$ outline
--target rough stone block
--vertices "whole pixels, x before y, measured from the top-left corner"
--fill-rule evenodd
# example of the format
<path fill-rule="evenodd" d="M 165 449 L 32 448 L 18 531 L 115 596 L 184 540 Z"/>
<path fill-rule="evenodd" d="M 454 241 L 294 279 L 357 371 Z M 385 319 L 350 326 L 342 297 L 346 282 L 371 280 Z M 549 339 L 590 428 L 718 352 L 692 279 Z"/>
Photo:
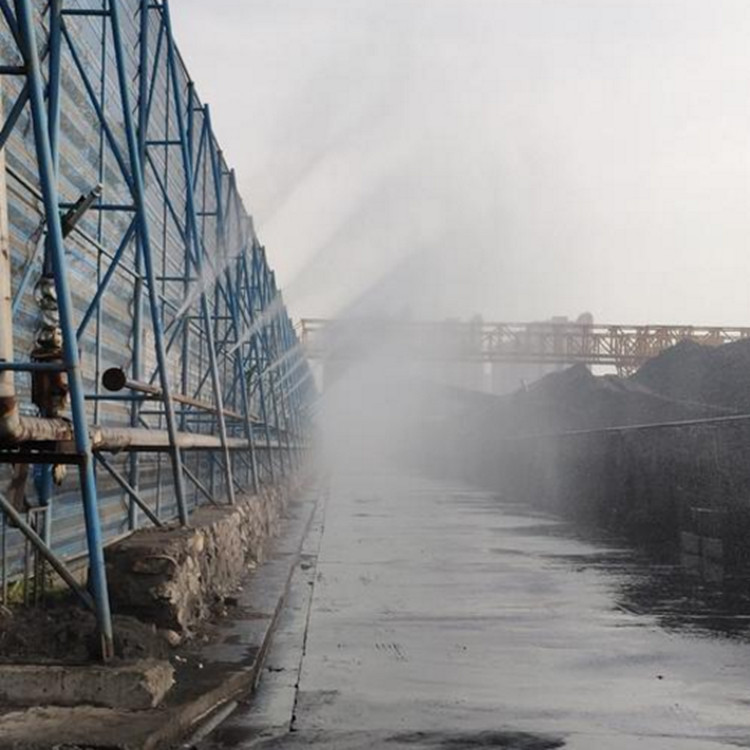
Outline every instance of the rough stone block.
<path fill-rule="evenodd" d="M 213 607 L 235 588 L 250 564 L 262 561 L 268 540 L 277 533 L 284 506 L 284 497 L 280 489 L 266 489 L 262 493 L 244 498 L 234 506 L 204 507 L 193 512 L 190 528 L 172 527 L 161 529 L 142 529 L 107 549 L 105 555 L 112 607 L 117 612 L 133 615 L 162 629 L 181 633 L 207 617 Z"/>

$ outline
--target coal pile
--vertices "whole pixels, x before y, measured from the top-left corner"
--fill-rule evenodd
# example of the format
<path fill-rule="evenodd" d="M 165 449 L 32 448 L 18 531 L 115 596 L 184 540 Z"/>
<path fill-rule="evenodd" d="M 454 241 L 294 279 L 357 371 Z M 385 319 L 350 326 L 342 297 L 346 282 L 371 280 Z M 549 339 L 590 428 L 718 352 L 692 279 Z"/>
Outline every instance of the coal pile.
<path fill-rule="evenodd" d="M 581 431 L 709 418 L 737 413 L 729 399 L 708 401 L 696 393 L 696 384 L 711 382 L 712 376 L 705 364 L 707 357 L 715 356 L 711 349 L 695 344 L 681 344 L 644 366 L 642 377 L 621 378 L 613 375 L 596 376 L 583 363 L 549 374 L 525 388 L 508 395 L 498 396 L 448 386 L 420 383 L 418 392 L 411 395 L 415 403 L 421 398 L 429 403 L 430 420 L 419 435 L 409 435 L 415 445 L 435 447 L 435 442 L 449 443 L 448 452 L 459 453 L 464 446 L 471 451 L 474 444 L 501 446 L 509 439 L 568 434 Z M 750 407 L 750 360 L 743 375 Z M 722 364 L 725 378 L 733 370 Z M 682 387 L 673 389 L 671 385 L 679 379 Z M 408 450 L 407 446 L 399 442 L 399 450 Z M 750 358 L 750 345 L 745 352 Z"/>
<path fill-rule="evenodd" d="M 726 409 L 714 404 L 703 403 L 674 396 L 666 388 L 660 392 L 634 379 L 624 379 L 614 376 L 595 376 L 583 365 L 577 365 L 563 371 L 549 374 L 530 386 L 527 391 L 519 391 L 511 397 L 507 408 L 510 416 L 509 425 L 515 434 L 526 434 L 543 431 L 568 431 L 632 425 L 708 417 L 726 413 Z"/>
<path fill-rule="evenodd" d="M 716 406 L 745 414 L 750 408 L 750 340 L 742 340 L 717 347 L 705 346 L 686 340 L 671 348 L 645 363 L 630 380 L 656 393 L 696 404 Z"/>
<path fill-rule="evenodd" d="M 526 388 L 502 397 L 451 390 L 443 404 L 443 419 L 430 424 L 421 442 L 415 442 L 432 460 L 421 465 L 444 476 L 458 476 L 511 498 L 600 527 L 645 545 L 655 544 L 671 552 L 679 550 L 685 533 L 700 540 L 699 570 L 721 571 L 722 581 L 750 575 L 750 558 L 745 541 L 750 527 L 750 466 L 745 459 L 750 438 L 750 420 L 715 421 L 711 418 L 750 413 L 750 340 L 713 348 L 685 341 L 650 360 L 632 377 L 596 376 L 581 364 L 547 375 Z M 695 519 L 705 516 L 723 519 L 719 531 L 706 531 Z M 627 429 L 647 425 L 660 425 L 654 429 Z M 703 537 L 711 539 L 704 556 Z"/>

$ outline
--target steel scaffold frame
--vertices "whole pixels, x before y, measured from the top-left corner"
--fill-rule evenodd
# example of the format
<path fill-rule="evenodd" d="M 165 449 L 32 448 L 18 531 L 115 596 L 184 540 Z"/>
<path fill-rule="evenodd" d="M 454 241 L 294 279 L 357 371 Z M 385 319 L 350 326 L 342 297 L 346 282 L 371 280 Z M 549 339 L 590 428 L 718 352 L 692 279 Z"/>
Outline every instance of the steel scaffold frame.
<path fill-rule="evenodd" d="M 21 415 L 15 432 L 6 430 L 0 444 L 0 462 L 40 465 L 39 504 L 52 506 L 54 465 L 77 464 L 85 519 L 92 596 L 78 588 L 81 598 L 96 611 L 105 659 L 112 655 L 112 634 L 99 512 L 98 484 L 107 476 L 128 499 L 128 527 L 134 530 L 143 516 L 156 525 L 165 519 L 163 487 L 171 487 L 180 524 L 189 523 L 188 487 L 215 503 L 288 475 L 299 465 L 308 429 L 307 408 L 314 390 L 309 370 L 266 257 L 239 196 L 234 171 L 227 168 L 213 132 L 208 107 L 200 102 L 174 42 L 168 0 L 52 0 L 44 7 L 29 0 L 0 0 L 6 35 L 14 54 L 0 66 L 0 72 L 16 94 L 0 131 L 0 148 L 16 144 L 25 112 L 30 112 L 38 182 L 10 170 L 10 177 L 42 204 L 42 235 L 15 281 L 14 306 L 24 297 L 40 257 L 56 291 L 61 339 L 60 356 L 44 362 L 0 360 L 0 373 L 29 373 L 34 383 L 64 372 L 70 399 L 70 420 L 37 404 L 41 417 Z M 84 110 L 98 133 L 95 166 L 99 184 L 82 204 L 70 191 L 72 165 L 64 123 Z M 128 289 L 132 318 L 128 360 L 108 369 L 107 303 Z M 69 237 L 96 251 L 96 275 L 90 299 L 78 310 L 72 286 L 74 258 Z M 156 453 L 156 500 L 150 504 L 144 493 L 141 452 Z M 31 541 L 65 573 L 64 562 L 50 549 L 54 536 L 48 523 L 44 536 Z M 130 450 L 127 472 L 113 465 L 104 452 Z M 191 469 L 185 450 L 205 449 Z M 172 484 L 162 477 L 162 453 L 167 455 Z M 0 494 L 0 507 L 12 515 L 11 502 Z M 133 34 L 137 35 L 137 64 L 131 59 Z"/>

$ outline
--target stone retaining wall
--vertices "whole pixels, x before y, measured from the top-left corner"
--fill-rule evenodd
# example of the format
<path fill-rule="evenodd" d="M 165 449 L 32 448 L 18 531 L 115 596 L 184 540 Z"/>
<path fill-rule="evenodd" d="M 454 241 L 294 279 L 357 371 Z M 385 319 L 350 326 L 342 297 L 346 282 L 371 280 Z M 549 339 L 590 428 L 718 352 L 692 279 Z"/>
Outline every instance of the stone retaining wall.
<path fill-rule="evenodd" d="M 188 529 L 175 526 L 139 530 L 130 536 L 106 549 L 105 558 L 113 611 L 133 615 L 160 628 L 183 633 L 202 620 L 236 587 L 249 564 L 262 561 L 269 538 L 277 534 L 287 495 L 279 488 L 269 488 L 256 495 L 243 498 L 234 506 L 203 507 L 193 512 Z"/>

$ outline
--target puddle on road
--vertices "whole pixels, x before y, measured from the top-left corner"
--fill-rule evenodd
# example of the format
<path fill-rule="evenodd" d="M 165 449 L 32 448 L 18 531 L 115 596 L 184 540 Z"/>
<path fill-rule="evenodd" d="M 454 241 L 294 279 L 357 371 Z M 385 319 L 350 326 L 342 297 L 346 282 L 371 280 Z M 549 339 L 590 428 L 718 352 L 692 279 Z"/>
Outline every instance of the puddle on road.
<path fill-rule="evenodd" d="M 619 573 L 623 580 L 618 581 L 616 589 L 617 603 L 624 609 L 637 615 L 654 615 L 659 625 L 665 629 L 687 631 L 697 635 L 732 638 L 750 642 L 750 587 L 745 575 L 728 573 L 725 579 L 719 582 L 707 581 L 696 573 L 682 566 L 676 553 L 672 564 L 651 564 L 646 555 L 635 555 L 631 567 L 622 567 Z"/>
<path fill-rule="evenodd" d="M 387 741 L 405 745 L 417 745 L 438 750 L 470 750 L 474 748 L 495 748 L 505 750 L 553 750 L 565 747 L 565 741 L 560 738 L 513 731 L 481 731 L 470 733 L 416 732 L 398 734 L 391 737 Z"/>
<path fill-rule="evenodd" d="M 501 513 L 501 520 L 489 528 L 498 535 L 498 544 L 490 549 L 498 555 L 544 557 L 552 563 L 580 572 L 594 571 L 611 585 L 614 609 L 649 618 L 663 628 L 698 636 L 750 641 L 750 570 L 722 568 L 708 576 L 685 564 L 677 546 L 641 547 L 606 530 L 557 516 L 544 509 L 534 508 L 490 494 L 480 495 L 454 493 L 446 502 L 455 502 L 457 498 L 470 509 L 485 511 L 490 508 Z M 515 543 L 520 538 L 544 538 L 579 543 L 581 551 L 572 554 L 544 552 Z"/>
<path fill-rule="evenodd" d="M 260 750 L 283 750 L 296 747 L 325 750 L 360 750 L 364 748 L 388 748 L 406 750 L 413 748 L 424 748 L 428 750 L 473 750 L 477 748 L 493 748 L 497 750 L 555 750 L 566 747 L 565 739 L 554 736 L 509 730 L 492 730 L 473 732 L 449 732 L 427 731 L 406 732 L 390 735 L 378 731 L 340 732 L 325 731 L 285 732 L 266 738 L 262 737 L 257 728 L 246 728 L 233 731 L 219 731 L 214 734 L 211 750 L 251 746 Z"/>
<path fill-rule="evenodd" d="M 726 568 L 717 579 L 708 579 L 693 568 L 684 565 L 676 545 L 642 548 L 599 529 L 587 527 L 565 520 L 555 523 L 531 523 L 521 526 L 497 526 L 497 532 L 507 531 L 514 536 L 557 538 L 577 542 L 591 550 L 570 554 L 544 554 L 545 559 L 578 572 L 594 571 L 611 583 L 615 609 L 652 618 L 664 629 L 681 631 L 698 636 L 731 638 L 750 642 L 750 577 L 747 570 Z M 523 554 L 523 550 L 499 546 L 493 550 L 500 554 Z M 518 508 L 514 505 L 510 510 L 515 521 Z"/>

